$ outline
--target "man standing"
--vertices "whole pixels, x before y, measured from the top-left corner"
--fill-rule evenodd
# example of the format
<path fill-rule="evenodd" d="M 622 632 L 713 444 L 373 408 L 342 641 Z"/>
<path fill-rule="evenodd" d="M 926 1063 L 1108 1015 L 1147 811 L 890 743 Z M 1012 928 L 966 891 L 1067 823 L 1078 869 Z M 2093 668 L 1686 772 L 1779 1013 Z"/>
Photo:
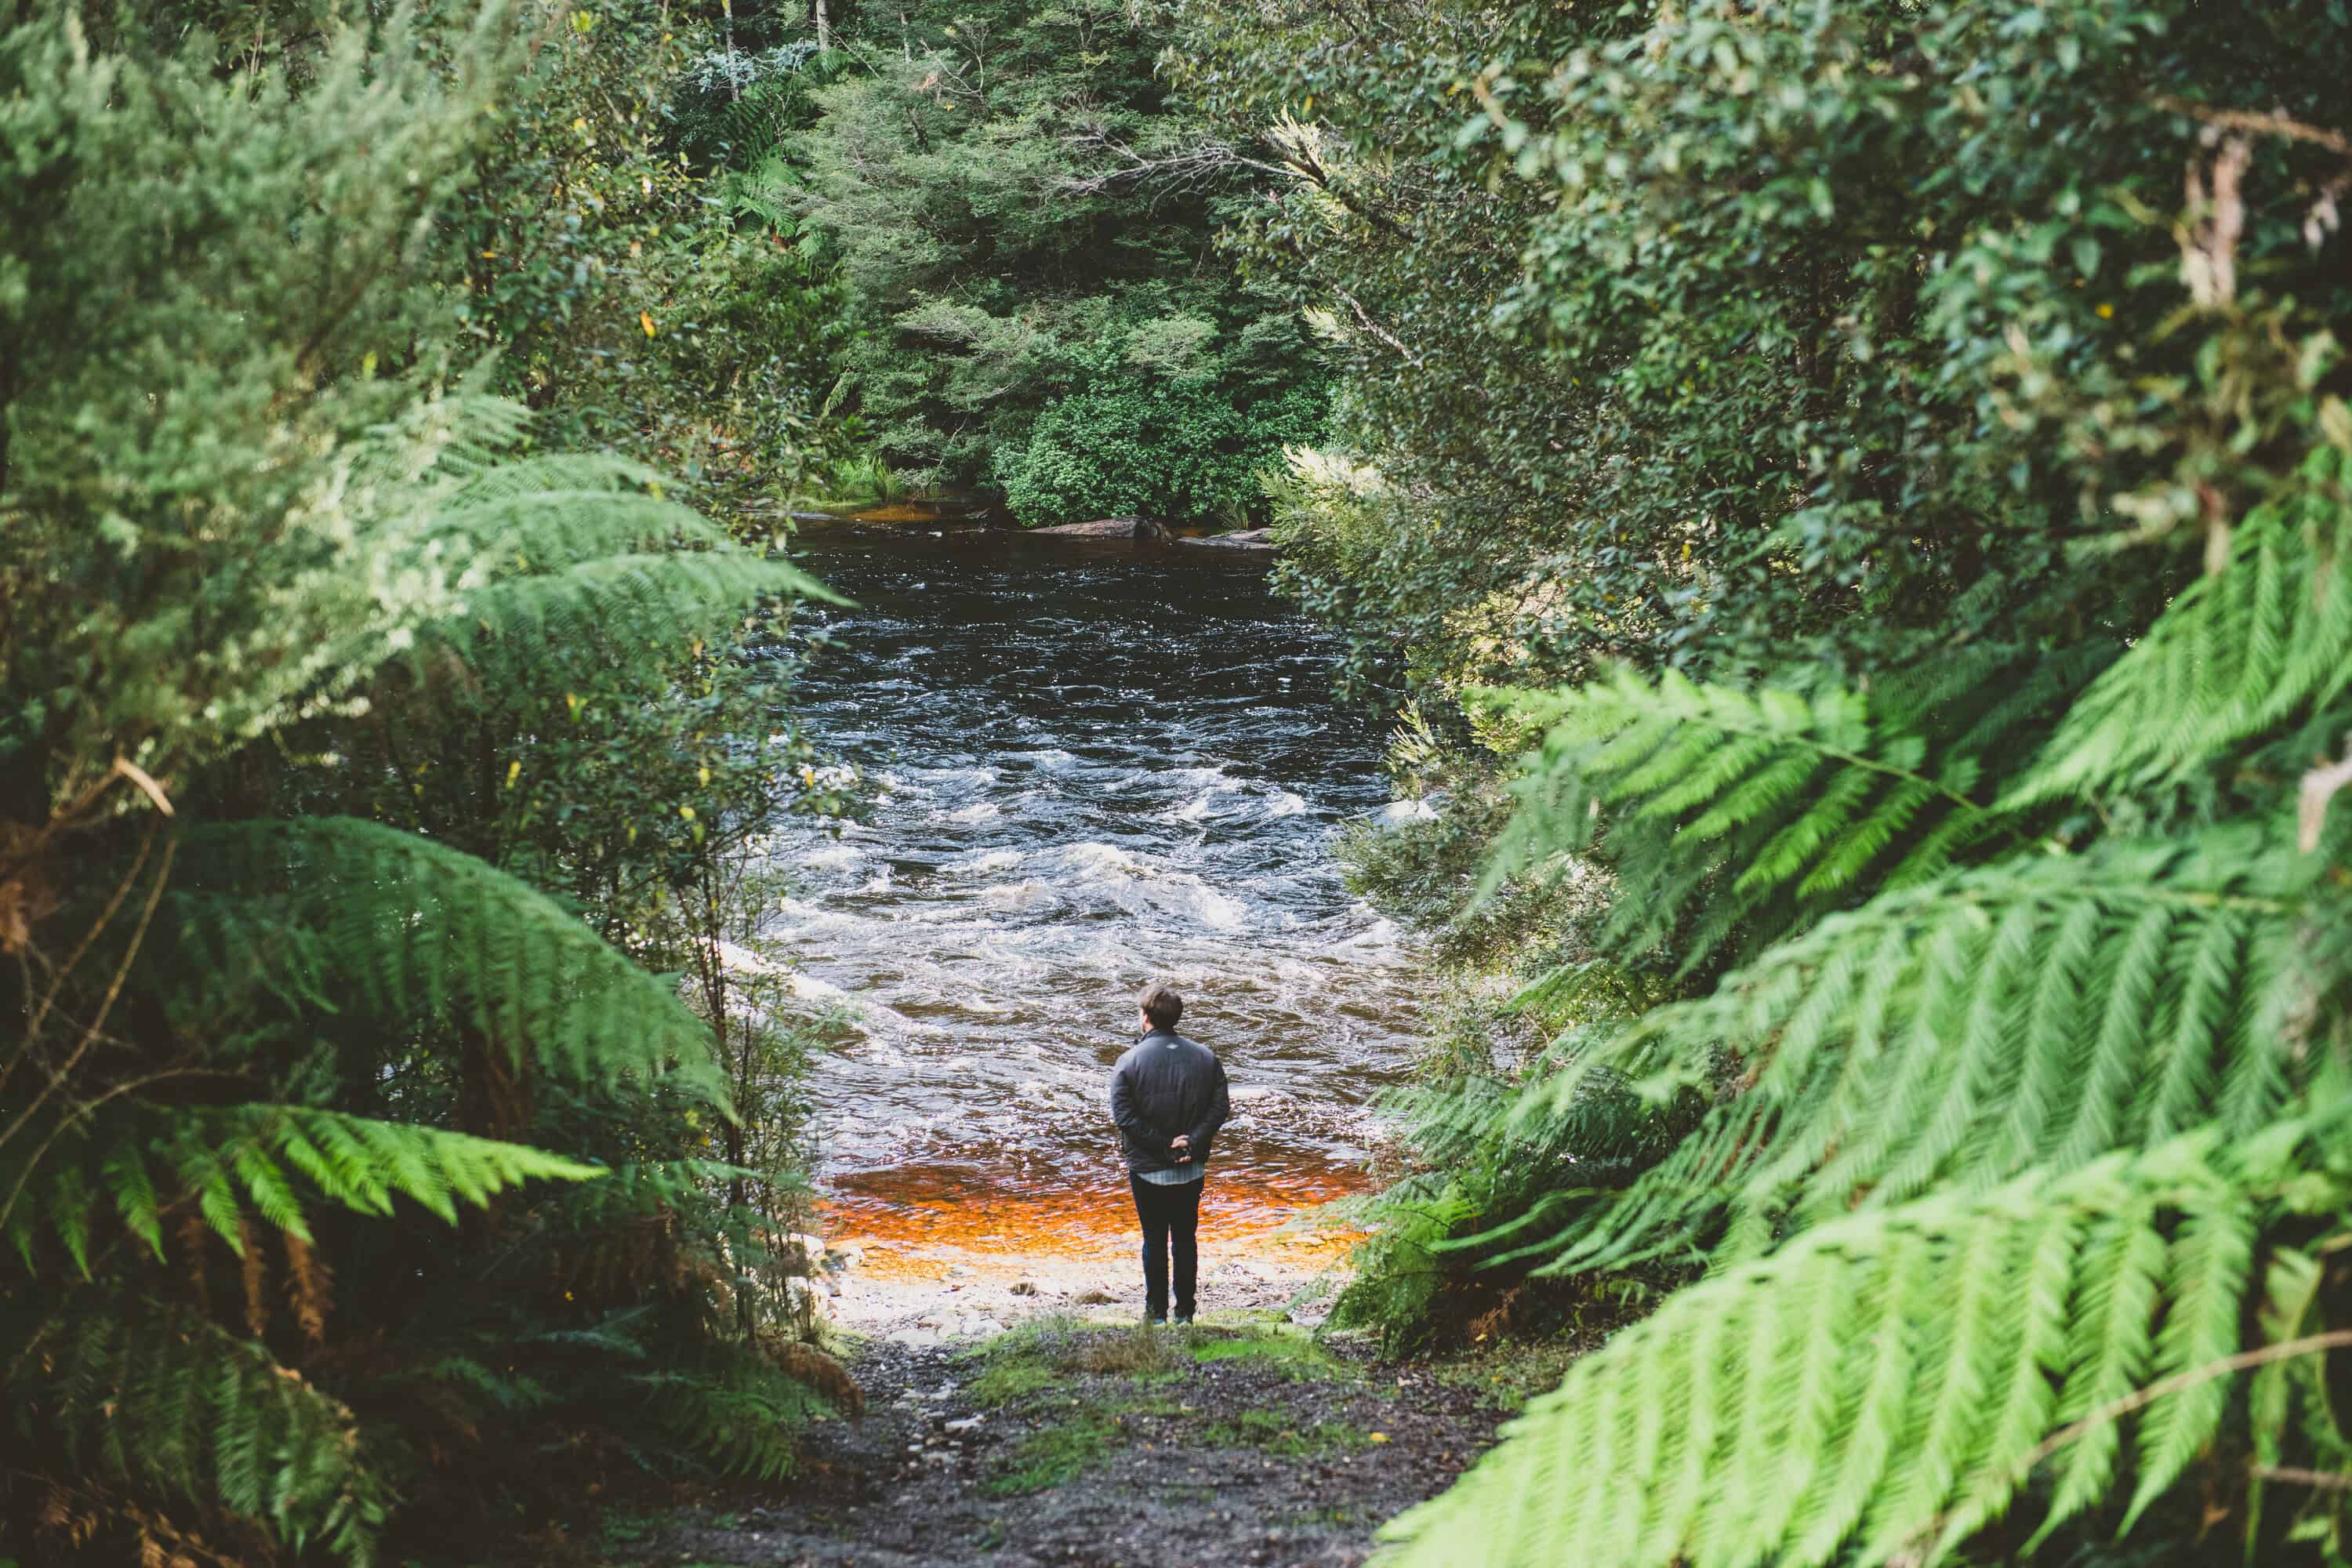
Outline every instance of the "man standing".
<path fill-rule="evenodd" d="M 1144 1037 L 1121 1057 L 1112 1071 L 1110 1111 L 1119 1131 L 1142 1235 L 1148 1321 L 1158 1325 L 1167 1321 L 1172 1251 L 1175 1320 L 1187 1324 L 1194 1317 L 1197 1268 L 1196 1233 L 1198 1208 L 1213 1138 L 1229 1114 L 1228 1088 L 1222 1064 L 1210 1049 L 1174 1032 L 1184 1006 L 1180 996 L 1164 984 L 1152 984 L 1139 998 Z"/>

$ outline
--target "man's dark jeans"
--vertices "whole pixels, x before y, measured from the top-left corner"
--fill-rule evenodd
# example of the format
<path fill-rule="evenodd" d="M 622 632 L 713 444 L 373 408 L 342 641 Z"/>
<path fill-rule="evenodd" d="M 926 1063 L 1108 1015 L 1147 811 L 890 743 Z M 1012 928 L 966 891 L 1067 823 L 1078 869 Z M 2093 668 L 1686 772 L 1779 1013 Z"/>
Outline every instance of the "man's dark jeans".
<path fill-rule="evenodd" d="M 1147 1317 L 1155 1320 L 1166 1317 L 1169 1304 L 1171 1253 L 1172 1257 L 1176 1318 L 1188 1321 L 1194 1315 L 1197 1269 L 1196 1235 L 1199 1200 L 1206 1177 L 1173 1185 L 1152 1184 L 1131 1173 L 1130 1184 L 1143 1235 L 1142 1255 L 1147 1293 Z"/>

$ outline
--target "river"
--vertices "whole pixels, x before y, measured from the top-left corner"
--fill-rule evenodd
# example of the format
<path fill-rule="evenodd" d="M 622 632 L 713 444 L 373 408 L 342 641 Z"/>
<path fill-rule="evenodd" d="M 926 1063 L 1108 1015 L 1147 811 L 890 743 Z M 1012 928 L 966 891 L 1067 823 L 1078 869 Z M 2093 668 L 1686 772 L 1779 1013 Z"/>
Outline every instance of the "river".
<path fill-rule="evenodd" d="M 1218 1050 L 1235 1100 L 1203 1197 L 1203 1228 L 1229 1248 L 1363 1184 L 1371 1101 L 1409 1057 L 1425 975 L 1398 931 L 1343 888 L 1330 849 L 1341 826 L 1387 807 L 1378 727 L 1328 698 L 1332 639 L 1268 592 L 1263 560 L 1202 549 L 1043 540 L 990 531 L 824 528 L 803 535 L 803 563 L 856 604 L 803 612 L 824 642 L 799 690 L 800 712 L 818 743 L 879 785 L 869 824 L 797 826 L 785 853 L 797 884 L 776 929 L 798 958 L 802 994 L 855 1009 L 849 1038 L 816 1068 L 821 1183 L 833 1231 L 917 1269 L 949 1256 L 1105 1255 L 1131 1246 L 1132 1215 L 1105 1108 L 1108 1068 L 1133 1039 L 1134 994 L 1149 979 L 1166 980 L 1188 998 L 1183 1030 Z"/>

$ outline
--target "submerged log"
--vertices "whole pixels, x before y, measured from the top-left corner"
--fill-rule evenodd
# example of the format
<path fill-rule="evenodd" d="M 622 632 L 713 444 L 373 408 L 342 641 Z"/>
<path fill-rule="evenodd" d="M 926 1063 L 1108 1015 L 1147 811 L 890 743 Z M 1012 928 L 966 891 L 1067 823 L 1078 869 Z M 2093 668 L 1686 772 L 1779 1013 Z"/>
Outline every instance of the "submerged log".
<path fill-rule="evenodd" d="M 1262 528 L 1193 538 L 1180 539 L 1175 542 L 1191 546 L 1244 551 L 1268 552 L 1276 548 L 1269 529 Z"/>
<path fill-rule="evenodd" d="M 1166 538 L 1166 529 L 1155 521 L 1141 516 L 1075 522 L 1035 529 L 1029 531 L 1039 535 L 1080 538 L 1156 540 Z"/>

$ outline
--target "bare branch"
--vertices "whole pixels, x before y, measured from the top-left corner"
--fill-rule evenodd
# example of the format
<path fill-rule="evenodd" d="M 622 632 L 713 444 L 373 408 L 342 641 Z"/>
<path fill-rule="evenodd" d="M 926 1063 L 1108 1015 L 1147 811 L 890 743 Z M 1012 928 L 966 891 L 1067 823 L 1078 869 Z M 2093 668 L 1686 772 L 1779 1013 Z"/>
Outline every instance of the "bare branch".
<path fill-rule="evenodd" d="M 2298 798 L 2298 847 L 2307 854 L 2318 847 L 2327 807 L 2334 795 L 2352 781 L 2352 751 L 2347 751 L 2347 756 L 2340 762 L 2315 768 L 2305 773 L 2301 779 Z"/>

